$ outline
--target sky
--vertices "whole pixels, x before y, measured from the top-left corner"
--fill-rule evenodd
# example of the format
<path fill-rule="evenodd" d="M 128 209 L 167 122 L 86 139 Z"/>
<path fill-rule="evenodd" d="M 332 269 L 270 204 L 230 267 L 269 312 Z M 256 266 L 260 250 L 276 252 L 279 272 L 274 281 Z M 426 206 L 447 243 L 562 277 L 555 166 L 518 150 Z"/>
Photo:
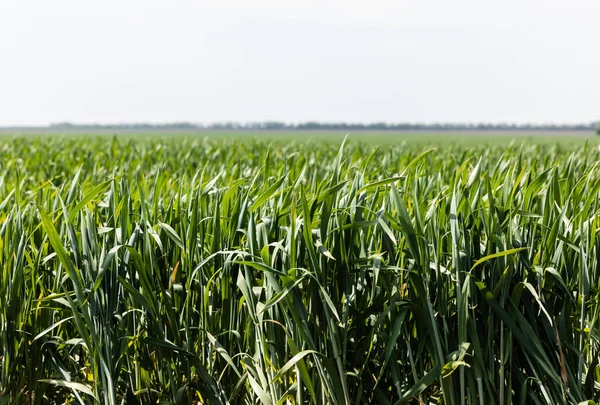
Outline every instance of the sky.
<path fill-rule="evenodd" d="M 265 121 L 430 122 L 586 123 L 600 119 L 600 0 L 369 0 L 105 0 L 96 2 L 76 0 L 0 0 L 0 126 L 39 125 L 60 122 L 92 123 Z"/>

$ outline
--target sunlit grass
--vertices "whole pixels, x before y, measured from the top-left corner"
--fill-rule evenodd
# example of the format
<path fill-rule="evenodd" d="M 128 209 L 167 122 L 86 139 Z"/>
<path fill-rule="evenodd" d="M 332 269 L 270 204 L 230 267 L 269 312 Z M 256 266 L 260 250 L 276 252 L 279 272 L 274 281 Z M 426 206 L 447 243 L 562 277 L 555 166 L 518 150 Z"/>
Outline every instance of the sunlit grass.
<path fill-rule="evenodd" d="M 575 404 L 600 397 L 600 306 L 599 173 L 597 149 L 583 145 L 447 144 L 434 149 L 419 143 L 338 143 L 293 140 L 192 138 L 31 137 L 6 139 L 0 145 L 0 344 L 0 403 L 141 403 L 275 404 L 416 403 L 472 404 Z"/>

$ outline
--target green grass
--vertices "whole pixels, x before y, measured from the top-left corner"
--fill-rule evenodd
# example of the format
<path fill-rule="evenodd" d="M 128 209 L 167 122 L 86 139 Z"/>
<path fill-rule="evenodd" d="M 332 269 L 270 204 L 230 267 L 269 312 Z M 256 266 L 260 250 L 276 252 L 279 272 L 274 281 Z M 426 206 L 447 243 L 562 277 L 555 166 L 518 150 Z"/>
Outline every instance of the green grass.
<path fill-rule="evenodd" d="M 344 131 L 260 131 L 228 130 L 216 131 L 212 130 L 200 131 L 175 132 L 161 131 L 138 132 L 131 130 L 125 130 L 116 134 L 121 139 L 199 139 L 208 138 L 214 140 L 228 141 L 251 142 L 258 140 L 267 141 L 281 141 L 290 142 L 303 140 L 312 142 L 340 144 L 347 134 L 355 142 L 360 142 L 373 145 L 392 145 L 404 142 L 412 144 L 429 144 L 437 146 L 444 145 L 500 145 L 505 146 L 510 143 L 544 144 L 551 145 L 559 143 L 565 145 L 582 145 L 587 141 L 597 144 L 600 139 L 591 131 L 470 131 L 418 132 L 376 131 L 357 131 L 348 133 Z M 49 132 L 45 129 L 30 129 L 16 134 L 12 131 L 0 129 L 0 136 L 9 139 L 15 135 L 33 139 L 43 136 L 48 136 L 66 138 L 79 138 L 83 136 L 90 136 L 111 137 L 115 135 L 114 131 L 104 130 L 83 134 L 76 131 L 68 131 L 60 133 Z"/>
<path fill-rule="evenodd" d="M 581 140 L 470 142 L 457 141 L 441 144 L 433 137 L 414 140 L 320 140 L 182 136 L 31 136 L 2 139 L 0 148 L 0 403 L 74 403 L 343 404 L 347 403 L 540 404 L 573 404 L 600 399 L 600 269 L 600 179 L 598 150 Z"/>

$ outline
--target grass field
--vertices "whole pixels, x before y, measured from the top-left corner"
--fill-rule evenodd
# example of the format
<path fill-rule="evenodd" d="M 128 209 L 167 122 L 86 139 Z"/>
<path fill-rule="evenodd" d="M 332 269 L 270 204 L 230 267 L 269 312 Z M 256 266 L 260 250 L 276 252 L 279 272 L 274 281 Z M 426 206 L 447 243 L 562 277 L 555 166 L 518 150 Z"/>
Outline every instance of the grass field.
<path fill-rule="evenodd" d="M 0 136 L 9 139 L 15 136 L 24 137 L 55 136 L 64 137 L 99 136 L 112 136 L 117 135 L 122 139 L 134 138 L 183 139 L 201 139 L 205 138 L 234 141 L 262 140 L 267 141 L 280 140 L 291 141 L 306 140 L 340 144 L 348 134 L 352 141 L 380 145 L 386 145 L 404 142 L 414 144 L 418 143 L 423 144 L 500 144 L 505 145 L 509 142 L 535 144 L 582 144 L 587 140 L 593 141 L 599 138 L 591 131 L 456 131 L 433 132 L 421 131 L 406 132 L 386 131 L 357 131 L 353 132 L 339 131 L 226 131 L 193 131 L 171 132 L 160 130 L 144 132 L 138 132 L 134 130 L 121 130 L 117 132 L 108 130 L 97 130 L 83 134 L 77 130 L 72 130 L 54 133 L 46 129 L 26 128 L 20 129 L 0 128 Z"/>
<path fill-rule="evenodd" d="M 600 400 L 600 236 L 600 156 L 595 139 L 588 135 L 489 136 L 422 134 L 351 136 L 344 145 L 344 134 L 312 134 L 311 140 L 271 133 L 266 136 L 219 134 L 89 135 L 5 135 L 0 142 L 0 404 L 26 403 L 175 404 L 334 404 L 365 403 L 398 404 L 577 404 Z"/>

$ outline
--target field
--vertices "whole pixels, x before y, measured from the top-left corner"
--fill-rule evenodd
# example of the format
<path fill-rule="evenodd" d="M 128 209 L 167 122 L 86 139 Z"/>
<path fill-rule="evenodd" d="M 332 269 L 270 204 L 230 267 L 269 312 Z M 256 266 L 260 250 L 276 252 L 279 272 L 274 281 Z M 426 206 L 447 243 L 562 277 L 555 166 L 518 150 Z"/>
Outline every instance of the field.
<path fill-rule="evenodd" d="M 505 145 L 509 142 L 535 144 L 575 144 L 582 145 L 586 140 L 595 139 L 595 134 L 591 131 L 487 131 L 483 132 L 471 131 L 447 131 L 439 132 L 417 131 L 358 131 L 349 134 L 345 131 L 324 131 L 320 130 L 308 131 L 280 131 L 274 130 L 268 131 L 220 130 L 222 131 L 210 130 L 203 131 L 193 130 L 174 132 L 160 130 L 141 132 L 134 130 L 117 130 L 120 139 L 166 138 L 171 139 L 202 139 L 207 137 L 211 139 L 246 142 L 249 140 L 276 141 L 284 141 L 291 142 L 301 140 L 340 144 L 348 134 L 354 142 L 368 143 L 375 146 L 401 143 L 443 145 L 453 144 L 462 145 L 500 144 Z M 0 137 L 7 139 L 15 136 L 32 138 L 53 136 L 75 138 L 85 136 L 109 137 L 115 135 L 115 131 L 99 129 L 89 131 L 82 133 L 80 129 L 63 130 L 59 132 L 51 132 L 46 128 L 0 128 Z"/>
<path fill-rule="evenodd" d="M 57 136 L 31 134 L 0 139 L 0 404 L 92 403 L 109 404 L 361 404 L 580 404 L 600 400 L 600 176 L 598 143 L 579 134 L 553 137 L 500 135 L 492 137 L 395 136 L 350 137 L 314 134 L 311 141 L 292 136 L 189 135 Z"/>

